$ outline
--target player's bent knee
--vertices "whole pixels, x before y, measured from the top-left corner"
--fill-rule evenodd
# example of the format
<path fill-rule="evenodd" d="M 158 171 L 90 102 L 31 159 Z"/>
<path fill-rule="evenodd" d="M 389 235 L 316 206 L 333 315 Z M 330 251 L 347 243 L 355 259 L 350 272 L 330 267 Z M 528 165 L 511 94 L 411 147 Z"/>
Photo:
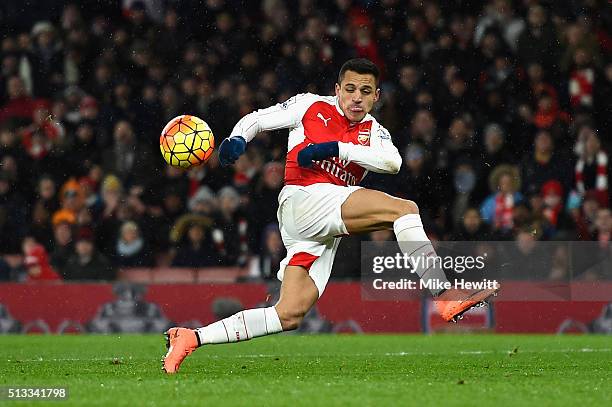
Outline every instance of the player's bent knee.
<path fill-rule="evenodd" d="M 408 214 L 419 214 L 419 209 L 417 205 L 414 201 L 401 199 L 401 205 L 396 206 L 395 217 L 396 219 Z"/>
<path fill-rule="evenodd" d="M 411 214 L 418 214 L 419 212 L 419 208 L 415 201 L 406 200 L 404 211 L 404 215 Z"/>
<path fill-rule="evenodd" d="M 418 206 L 415 202 L 410 200 L 406 200 L 406 206 L 404 215 L 405 214 L 419 214 L 419 210 Z"/>

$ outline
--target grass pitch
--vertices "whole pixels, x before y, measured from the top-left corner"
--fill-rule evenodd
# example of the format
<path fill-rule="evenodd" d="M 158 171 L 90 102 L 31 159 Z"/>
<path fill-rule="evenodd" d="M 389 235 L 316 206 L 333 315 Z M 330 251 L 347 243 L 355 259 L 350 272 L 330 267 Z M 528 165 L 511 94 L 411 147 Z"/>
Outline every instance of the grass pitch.
<path fill-rule="evenodd" d="M 374 335 L 308 336 L 278 335 L 242 343 L 201 348 L 188 358 L 177 375 L 169 376 L 162 373 L 160 359 L 165 350 L 162 336 L 0 336 L 0 386 L 68 386 L 69 400 L 50 403 L 54 405 L 111 406 L 329 406 L 368 405 L 503 406 L 612 405 L 612 341 L 611 337 L 591 336 L 419 335 L 391 336 Z M 0 405 L 47 405 L 44 401 L 22 401 L 11 403 L 0 400 Z"/>

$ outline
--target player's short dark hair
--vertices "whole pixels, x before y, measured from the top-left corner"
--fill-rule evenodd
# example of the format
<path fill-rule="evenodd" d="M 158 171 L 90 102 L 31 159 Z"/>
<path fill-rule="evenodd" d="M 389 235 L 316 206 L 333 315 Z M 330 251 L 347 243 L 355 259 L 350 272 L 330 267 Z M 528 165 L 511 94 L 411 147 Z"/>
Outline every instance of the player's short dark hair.
<path fill-rule="evenodd" d="M 377 85 L 380 76 L 380 72 L 378 67 L 371 61 L 367 59 L 363 58 L 355 58 L 347 61 L 343 64 L 340 70 L 338 78 L 339 85 L 342 82 L 344 75 L 347 71 L 351 71 L 355 72 L 359 74 L 370 74 L 374 76 Z"/>

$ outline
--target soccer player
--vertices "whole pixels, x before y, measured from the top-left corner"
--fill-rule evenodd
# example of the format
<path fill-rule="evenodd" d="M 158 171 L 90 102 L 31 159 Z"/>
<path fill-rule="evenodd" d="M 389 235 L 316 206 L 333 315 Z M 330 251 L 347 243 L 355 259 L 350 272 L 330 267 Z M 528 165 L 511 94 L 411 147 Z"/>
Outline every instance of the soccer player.
<path fill-rule="evenodd" d="M 384 229 L 393 229 L 402 251 L 412 256 L 435 256 L 435 251 L 425 233 L 416 203 L 391 196 L 382 192 L 357 186 L 368 171 L 396 174 L 401 166 L 401 157 L 388 132 L 369 113 L 381 95 L 378 87 L 379 71 L 376 65 L 365 59 L 350 59 L 341 68 L 333 96 L 320 96 L 312 94 L 299 94 L 283 103 L 247 114 L 235 126 L 229 138 L 223 140 L 219 148 L 219 159 L 222 165 L 232 164 L 244 153 L 247 145 L 259 132 L 288 128 L 289 132 L 284 186 L 279 195 L 278 217 L 282 238 L 287 250 L 287 256 L 281 263 L 278 277 L 282 282 L 279 302 L 273 307 L 246 310 L 199 329 L 171 328 L 166 333 L 168 351 L 163 361 L 163 369 L 168 373 L 175 373 L 186 356 L 202 345 L 243 341 L 256 337 L 296 329 L 307 312 L 322 294 L 329 279 L 335 254 L 342 236 Z M 431 292 L 440 315 L 447 321 L 456 320 L 463 313 L 494 295 L 497 289 L 487 289 L 470 292 L 461 290 L 433 288 Z M 426 262 L 420 262 L 423 266 L 414 270 L 422 280 L 444 283 L 448 280 L 436 261 L 432 267 L 424 268 Z M 426 285 L 437 288 L 441 284 Z"/>

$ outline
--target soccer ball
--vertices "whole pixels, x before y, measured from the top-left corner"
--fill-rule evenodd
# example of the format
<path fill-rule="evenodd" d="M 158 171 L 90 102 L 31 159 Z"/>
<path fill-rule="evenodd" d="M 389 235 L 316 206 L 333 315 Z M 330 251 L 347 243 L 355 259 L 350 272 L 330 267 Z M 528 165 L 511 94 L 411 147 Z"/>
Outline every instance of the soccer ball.
<path fill-rule="evenodd" d="M 196 116 L 186 115 L 182 115 L 176 117 L 169 121 L 162 131 L 160 139 L 160 146 L 161 152 L 166 162 L 171 166 L 185 169 L 202 164 L 208 160 L 212 154 L 214 147 L 214 137 L 212 131 L 206 122 Z"/>

